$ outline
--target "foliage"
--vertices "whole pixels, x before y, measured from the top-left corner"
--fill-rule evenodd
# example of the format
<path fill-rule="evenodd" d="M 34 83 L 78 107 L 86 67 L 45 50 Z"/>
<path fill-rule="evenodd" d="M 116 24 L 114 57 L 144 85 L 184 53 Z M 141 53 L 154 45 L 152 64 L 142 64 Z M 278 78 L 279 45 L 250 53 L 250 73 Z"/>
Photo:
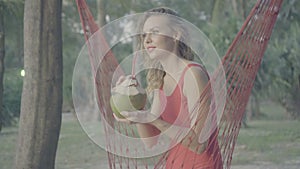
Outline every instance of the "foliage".
<path fill-rule="evenodd" d="M 63 103 L 64 101 L 63 111 L 72 111 L 73 104 L 72 101 L 72 76 L 75 63 L 82 46 L 84 45 L 84 37 L 82 33 L 80 32 L 81 28 L 81 25 L 79 20 L 79 16 L 77 12 L 77 8 L 75 3 L 71 0 L 68 4 L 67 2 L 69 1 L 64 1 L 62 16 L 63 41 L 63 96 Z"/>
<path fill-rule="evenodd" d="M 5 12 L 3 13 L 9 13 L 11 15 L 15 15 L 16 17 L 24 15 L 23 14 L 23 9 L 22 9 L 24 4 L 24 0 L 0 0 L 0 10 L 3 11 Z"/>
<path fill-rule="evenodd" d="M 288 1 L 284 1 L 283 6 L 266 52 L 253 89 L 253 95 L 259 99 L 272 99 L 285 106 L 288 112 L 292 113 L 299 102 L 299 89 L 297 84 L 300 67 L 299 54 L 299 24 L 300 17 L 299 13 L 300 1 L 292 0 Z M 129 14 L 144 11 L 157 6 L 165 6 L 176 10 L 181 16 L 197 26 L 209 37 L 221 57 L 226 53 L 226 51 L 239 30 L 249 12 L 257 0 L 246 1 L 228 0 L 224 0 L 223 5 L 217 5 L 215 1 L 193 0 L 150 0 L 145 3 L 143 1 L 131 0 L 105 0 L 106 20 L 108 22 Z M 85 42 L 83 35 L 75 1 L 71 0 L 63 0 L 62 26 L 63 28 L 63 65 L 64 79 L 63 83 L 64 105 L 64 111 L 70 111 L 72 108 L 72 79 L 73 69 L 78 55 Z M 5 12 L 6 30 L 6 56 L 5 65 L 8 73 L 5 74 L 6 78 L 10 77 L 14 70 L 20 70 L 23 66 L 23 22 L 23 3 L 12 9 L 17 12 Z M 12 84 L 14 82 L 6 80 L 5 88 L 6 92 L 13 90 L 9 96 L 5 95 L 5 97 L 16 98 L 20 96 L 20 86 Z M 14 110 L 19 107 L 16 100 L 5 98 L 6 101 L 4 106 L 6 110 Z M 97 15 L 96 0 L 86 0 L 95 18 Z M 128 54 L 132 51 L 129 46 L 118 46 L 117 54 Z M 23 2 L 23 0 L 0 0 L 0 4 L 9 2 L 10 6 L 15 2 Z M 213 17 L 217 17 L 218 22 L 212 23 L 211 21 Z M 214 13 L 213 9 L 217 9 L 221 11 Z"/>
<path fill-rule="evenodd" d="M 285 1 L 274 32 L 264 59 L 262 68 L 260 72 L 261 76 L 263 76 L 263 83 L 261 83 L 261 92 L 265 93 L 266 96 L 280 104 L 286 108 L 286 112 L 293 118 L 300 118 L 300 109 L 299 105 L 300 101 L 300 86 L 299 82 L 300 70 L 300 51 L 299 47 L 300 41 L 300 14 L 297 10 L 300 6 L 299 1 Z"/>
<path fill-rule="evenodd" d="M 3 118 L 4 126 L 9 126 L 13 124 L 15 124 L 16 120 L 19 116 L 20 110 L 21 97 L 23 81 L 23 77 L 20 76 L 20 69 L 10 69 L 5 72 L 4 81 L 4 85 L 5 91 L 4 89 L 4 94 L 3 105 L 4 103 L 3 112 Z"/>
<path fill-rule="evenodd" d="M 4 126 L 10 125 L 15 123 L 15 119 L 19 116 L 22 85 L 22 80 L 16 72 L 22 69 L 23 59 L 23 36 L 22 32 L 23 28 L 22 22 L 24 1 L 22 0 L 0 0 L 0 7 L 1 13 L 4 18 L 5 46 L 5 58 L 4 63 L 5 71 L 3 85 L 4 87 L 2 112 L 0 112 L 1 116 L 1 120 Z"/>

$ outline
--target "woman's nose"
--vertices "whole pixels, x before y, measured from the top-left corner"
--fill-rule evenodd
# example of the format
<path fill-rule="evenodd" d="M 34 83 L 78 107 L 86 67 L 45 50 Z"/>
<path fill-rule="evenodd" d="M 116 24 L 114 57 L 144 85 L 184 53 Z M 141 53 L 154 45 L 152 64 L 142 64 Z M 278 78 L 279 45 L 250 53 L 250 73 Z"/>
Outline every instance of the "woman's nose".
<path fill-rule="evenodd" d="M 144 41 L 145 43 L 149 43 L 152 42 L 151 36 L 148 32 L 146 35 L 145 33 L 145 37 Z"/>

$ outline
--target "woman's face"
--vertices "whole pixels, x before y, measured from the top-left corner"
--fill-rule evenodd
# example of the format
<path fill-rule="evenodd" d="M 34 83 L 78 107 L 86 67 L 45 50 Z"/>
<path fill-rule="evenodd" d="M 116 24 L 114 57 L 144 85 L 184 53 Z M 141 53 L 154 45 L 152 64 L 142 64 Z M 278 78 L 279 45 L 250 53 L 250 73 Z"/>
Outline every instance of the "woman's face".
<path fill-rule="evenodd" d="M 167 55 L 170 55 L 170 52 L 175 54 L 175 42 L 173 38 L 174 32 L 171 28 L 172 25 L 171 25 L 170 21 L 167 16 L 159 15 L 155 15 L 149 17 L 144 24 L 143 31 L 143 36 L 144 40 L 143 43 L 144 47 L 151 59 L 163 59 L 161 58 Z"/>

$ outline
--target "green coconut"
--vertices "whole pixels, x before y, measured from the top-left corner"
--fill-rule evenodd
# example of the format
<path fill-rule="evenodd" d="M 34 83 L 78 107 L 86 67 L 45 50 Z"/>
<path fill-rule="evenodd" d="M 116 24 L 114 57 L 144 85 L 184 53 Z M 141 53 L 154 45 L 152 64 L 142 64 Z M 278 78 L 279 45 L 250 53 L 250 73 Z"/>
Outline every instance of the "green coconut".
<path fill-rule="evenodd" d="M 134 111 L 143 109 L 145 107 L 147 96 L 146 91 L 138 85 L 136 79 L 127 79 L 112 89 L 112 94 L 110 99 L 110 103 L 113 113 L 119 118 L 123 118 L 125 117 L 120 114 L 120 112 L 125 111 Z"/>

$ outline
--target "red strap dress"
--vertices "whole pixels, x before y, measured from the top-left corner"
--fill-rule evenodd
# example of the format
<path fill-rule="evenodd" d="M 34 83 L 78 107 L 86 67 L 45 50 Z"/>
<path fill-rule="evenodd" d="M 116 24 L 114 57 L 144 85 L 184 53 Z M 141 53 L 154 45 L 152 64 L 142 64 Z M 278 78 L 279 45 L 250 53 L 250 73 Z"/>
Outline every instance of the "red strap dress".
<path fill-rule="evenodd" d="M 187 147 L 179 143 L 169 151 L 166 163 L 166 169 L 222 169 L 222 161 L 218 144 L 216 134 L 217 136 L 217 130 L 211 134 L 208 141 L 208 145 L 205 150 L 205 151 L 199 154 L 193 151 Z M 202 70 L 206 72 L 201 65 L 192 63 L 187 65 L 182 74 L 177 85 L 171 95 L 167 96 L 161 89 L 160 94 L 160 98 L 163 103 L 163 108 L 161 116 L 162 120 L 163 120 L 171 124 L 186 127 L 190 127 L 191 121 L 189 114 L 187 99 L 184 95 L 182 91 L 184 82 L 184 76 L 186 72 L 190 67 L 195 66 L 202 68 Z"/>

